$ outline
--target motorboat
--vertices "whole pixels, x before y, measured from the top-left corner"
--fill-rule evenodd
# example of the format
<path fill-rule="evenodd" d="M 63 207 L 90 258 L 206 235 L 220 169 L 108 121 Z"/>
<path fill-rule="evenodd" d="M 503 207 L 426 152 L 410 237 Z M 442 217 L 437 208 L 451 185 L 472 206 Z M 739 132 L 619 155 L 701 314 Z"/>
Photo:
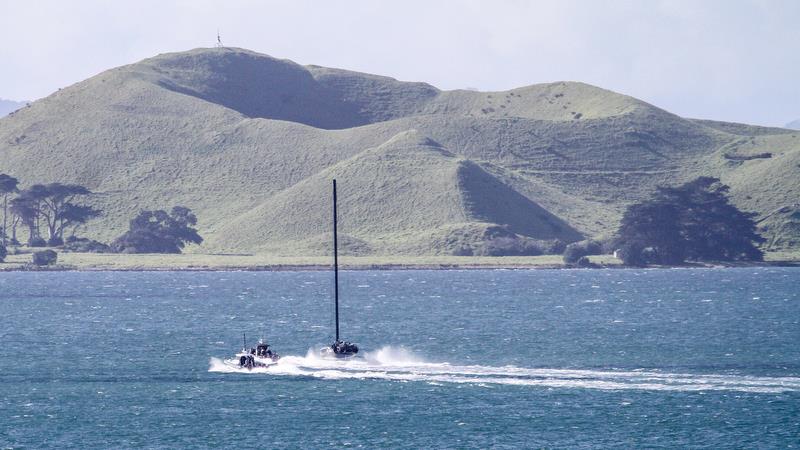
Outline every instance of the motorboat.
<path fill-rule="evenodd" d="M 246 337 L 243 333 L 243 347 L 241 351 L 236 354 L 233 358 L 224 361 L 228 365 L 251 370 L 255 368 L 265 368 L 277 363 L 280 358 L 280 356 L 272 350 L 269 344 L 262 339 L 260 339 L 255 347 L 248 348 L 246 341 Z"/>

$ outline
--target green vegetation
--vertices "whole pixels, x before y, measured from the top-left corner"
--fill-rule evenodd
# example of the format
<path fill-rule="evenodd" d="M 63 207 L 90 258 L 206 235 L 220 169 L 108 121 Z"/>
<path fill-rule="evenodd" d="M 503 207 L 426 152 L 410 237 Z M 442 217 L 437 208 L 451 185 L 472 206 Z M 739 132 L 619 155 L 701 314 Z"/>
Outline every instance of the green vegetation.
<path fill-rule="evenodd" d="M 141 211 L 130 223 L 130 229 L 111 244 L 111 250 L 120 253 L 180 253 L 187 243 L 200 244 L 203 240 L 194 227 L 198 220 L 187 207 L 174 206 L 169 214 L 163 210 L 149 211 Z"/>
<path fill-rule="evenodd" d="M 86 238 L 79 238 L 71 235 L 66 241 L 62 249 L 67 252 L 90 253 L 108 253 L 112 251 L 109 245 L 93 240 Z"/>
<path fill-rule="evenodd" d="M 186 252 L 263 254 L 297 257 L 330 253 L 330 177 L 339 178 L 342 249 L 347 254 L 373 257 L 528 254 L 547 252 L 551 242 L 564 244 L 614 233 L 628 205 L 644 201 L 660 186 L 678 186 L 703 175 L 717 178 L 730 187 L 730 203 L 743 210 L 756 212 L 766 251 L 794 251 L 800 247 L 799 205 L 800 133 L 793 130 L 685 119 L 638 100 L 583 83 L 559 82 L 529 86 L 504 92 L 444 91 L 423 83 L 407 83 L 380 76 L 299 64 L 240 49 L 216 48 L 161 55 L 131 65 L 113 69 L 59 91 L 0 121 L 0 170 L 27 180 L 83 185 L 96 194 L 82 199 L 103 214 L 79 228 L 89 241 L 110 242 L 128 231 L 132 211 L 153 211 L 174 204 L 186 205 L 201 219 L 196 228 L 206 241 Z"/>
<path fill-rule="evenodd" d="M 346 254 L 385 254 L 508 255 L 541 254 L 542 241 L 557 240 L 571 242 L 582 238 L 580 233 L 526 197 L 515 191 L 473 162 L 460 158 L 414 129 L 395 136 L 379 147 L 362 152 L 313 175 L 270 198 L 249 211 L 223 224 L 209 243 L 211 248 L 226 252 L 259 251 L 282 254 L 286 256 L 330 253 L 330 179 L 339 178 L 340 231 L 344 236 L 341 247 Z"/>
<path fill-rule="evenodd" d="M 38 247 L 46 245 L 56 246 L 64 244 L 64 230 L 72 226 L 73 235 L 78 226 L 83 225 L 89 220 L 100 215 L 100 211 L 90 206 L 75 203 L 76 196 L 89 196 L 91 192 L 86 188 L 79 185 L 66 185 L 59 183 L 51 183 L 46 185 L 36 184 L 27 189 L 20 191 L 18 196 L 11 200 L 11 210 L 17 220 L 12 220 L 12 242 L 16 244 L 16 226 L 18 221 L 28 227 L 28 245 L 32 247 Z M 44 240 L 41 235 L 42 225 L 47 232 L 48 240 Z"/>
<path fill-rule="evenodd" d="M 763 252 L 755 245 L 766 241 L 756 232 L 755 214 L 742 212 L 730 203 L 727 196 L 730 187 L 720 183 L 719 178 L 701 177 L 675 188 L 660 187 L 651 199 L 629 206 L 623 217 L 617 239 L 620 258 L 628 265 L 660 264 L 669 265 L 682 264 L 688 260 L 697 261 L 763 261 Z"/>
<path fill-rule="evenodd" d="M 588 240 L 584 241 L 572 243 L 566 246 L 563 255 L 564 264 L 572 264 L 580 266 L 586 266 L 589 261 L 586 257 L 590 255 L 599 255 L 603 253 L 602 245 L 600 242 L 592 240 Z"/>
<path fill-rule="evenodd" d="M 19 247 L 20 243 L 17 239 L 17 226 L 21 224 L 27 227 L 27 246 L 31 248 L 48 246 L 62 249 L 66 252 L 87 252 L 104 253 L 113 251 L 127 253 L 180 253 L 187 243 L 200 244 L 203 240 L 194 226 L 198 223 L 196 216 L 186 207 L 174 206 L 169 214 L 162 210 L 140 212 L 130 223 L 130 229 L 114 241 L 111 246 L 95 240 L 75 236 L 77 229 L 92 219 L 101 216 L 101 211 L 92 206 L 79 202 L 79 198 L 92 196 L 92 192 L 84 186 L 73 184 L 52 183 L 46 184 L 35 184 L 26 189 L 18 190 L 18 180 L 6 174 L 0 174 L 0 193 L 3 197 L 3 227 L 0 231 L 0 263 L 7 257 L 7 225 L 11 225 L 10 244 Z M 57 253 L 51 249 L 33 253 L 33 264 L 37 266 L 54 265 L 57 260 Z M 42 228 L 46 231 L 47 241 L 42 237 Z M 72 230 L 65 240 L 65 230 Z M 15 193 L 19 194 L 11 198 L 9 207 L 9 196 Z M 12 216 L 10 221 L 7 216 L 9 211 Z"/>
<path fill-rule="evenodd" d="M 44 266 L 55 265 L 58 259 L 58 255 L 54 250 L 46 249 L 48 250 L 37 251 L 33 253 L 32 258 L 32 263 L 37 266 Z"/>
<path fill-rule="evenodd" d="M 3 197 L 3 224 L 1 229 L 0 227 L 0 236 L 2 239 L 2 246 L 5 247 L 7 243 L 7 226 L 8 222 L 7 218 L 8 210 L 8 199 L 9 195 L 18 192 L 17 185 L 18 187 L 18 180 L 6 174 L 0 174 L 0 193 Z"/>

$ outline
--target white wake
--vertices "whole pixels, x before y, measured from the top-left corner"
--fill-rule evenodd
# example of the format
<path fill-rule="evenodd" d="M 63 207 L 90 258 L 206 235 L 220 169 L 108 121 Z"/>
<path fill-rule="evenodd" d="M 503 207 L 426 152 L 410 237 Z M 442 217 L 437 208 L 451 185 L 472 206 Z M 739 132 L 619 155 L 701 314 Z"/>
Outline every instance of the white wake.
<path fill-rule="evenodd" d="M 325 359 L 319 356 L 315 350 L 309 350 L 305 356 L 284 356 L 274 365 L 265 368 L 245 369 L 213 357 L 210 361 L 210 372 L 258 374 L 266 374 L 278 376 L 301 376 L 332 380 L 353 379 L 365 380 L 369 379 L 405 382 L 454 383 L 485 385 L 509 385 L 554 388 L 574 388 L 612 390 L 699 391 L 729 391 L 775 393 L 800 391 L 800 377 L 762 377 L 738 375 L 673 373 L 649 370 L 620 371 L 612 370 L 582 370 L 535 368 L 525 368 L 510 366 L 456 365 L 428 362 L 401 347 L 386 346 L 377 351 L 364 353 L 363 357 L 346 360 Z"/>

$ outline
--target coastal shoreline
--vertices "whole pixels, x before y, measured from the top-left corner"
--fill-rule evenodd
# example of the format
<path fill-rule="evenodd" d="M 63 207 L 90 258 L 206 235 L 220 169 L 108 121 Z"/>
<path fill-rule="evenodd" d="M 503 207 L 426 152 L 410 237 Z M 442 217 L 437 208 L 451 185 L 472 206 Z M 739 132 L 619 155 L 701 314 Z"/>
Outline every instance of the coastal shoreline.
<path fill-rule="evenodd" d="M 8 256 L 5 262 L 0 263 L 0 272 L 76 271 L 83 272 L 117 271 L 121 272 L 140 271 L 162 272 L 171 271 L 202 272 L 260 271 L 326 271 L 331 269 L 332 262 L 329 257 L 280 257 L 265 255 L 238 255 L 190 253 L 173 255 L 145 254 L 59 253 L 58 265 L 40 267 L 30 264 L 31 255 L 27 252 Z M 591 267 L 575 267 L 564 264 L 561 255 L 542 255 L 540 256 L 472 257 L 446 256 L 408 257 L 345 256 L 340 258 L 340 269 L 345 270 L 526 270 L 549 269 L 615 269 L 626 268 L 619 260 L 609 255 L 590 256 Z M 800 259 L 791 254 L 768 254 L 767 261 L 760 262 L 687 264 L 679 266 L 649 266 L 644 268 L 651 269 L 743 267 L 800 267 Z"/>

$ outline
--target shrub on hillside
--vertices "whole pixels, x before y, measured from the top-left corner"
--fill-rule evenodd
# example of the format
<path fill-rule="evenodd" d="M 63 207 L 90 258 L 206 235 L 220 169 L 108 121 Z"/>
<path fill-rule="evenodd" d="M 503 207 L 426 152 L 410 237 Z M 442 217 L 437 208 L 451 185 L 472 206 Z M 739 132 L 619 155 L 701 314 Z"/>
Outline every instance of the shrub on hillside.
<path fill-rule="evenodd" d="M 563 250 L 564 243 L 558 239 L 546 240 L 538 240 L 527 236 L 521 235 L 509 230 L 508 226 L 493 225 L 479 231 L 469 230 L 470 231 L 460 230 L 452 233 L 443 239 L 442 246 L 446 248 L 447 253 L 456 256 L 536 256 L 544 254 L 551 254 L 555 251 Z"/>
<path fill-rule="evenodd" d="M 57 261 L 57 254 L 55 251 L 47 249 L 49 250 L 38 251 L 33 253 L 32 260 L 33 264 L 39 266 L 43 266 L 55 264 Z"/>
<path fill-rule="evenodd" d="M 483 242 L 481 246 L 473 250 L 473 254 L 477 256 L 537 256 L 543 254 L 542 249 L 538 242 L 513 235 L 514 236 L 498 236 Z"/>
<path fill-rule="evenodd" d="M 577 267 L 584 268 L 595 267 L 595 264 L 591 263 L 591 262 L 588 257 L 584 256 L 582 257 L 581 257 L 576 261 L 574 265 Z"/>
<path fill-rule="evenodd" d="M 47 245 L 51 247 L 55 247 L 63 245 L 64 243 L 63 239 L 57 236 L 54 236 L 47 240 Z"/>
<path fill-rule="evenodd" d="M 76 238 L 68 238 L 66 243 L 63 248 L 65 252 L 94 253 L 106 253 L 111 252 L 110 246 L 95 240 L 91 240 L 86 238 Z"/>
<path fill-rule="evenodd" d="M 5 259 L 7 255 L 7 251 L 6 247 L 0 244 L 0 262 L 4 262 Z"/>
<path fill-rule="evenodd" d="M 454 249 L 452 254 L 455 256 L 533 256 L 559 254 L 563 252 L 566 246 L 564 242 L 558 239 L 548 240 L 538 240 L 512 233 L 504 229 L 499 228 L 493 231 L 494 235 L 477 244 L 469 245 L 466 244 Z"/>
<path fill-rule="evenodd" d="M 29 248 L 30 247 L 46 247 L 47 243 L 43 238 L 39 237 L 35 237 L 31 239 L 30 239 L 28 243 Z"/>
<path fill-rule="evenodd" d="M 471 247 L 464 245 L 461 246 L 453 250 L 453 256 L 473 256 L 473 251 Z"/>
<path fill-rule="evenodd" d="M 563 241 L 559 239 L 553 239 L 555 240 L 544 241 L 543 254 L 553 255 L 561 254 L 565 251 L 567 244 Z"/>
<path fill-rule="evenodd" d="M 574 264 L 578 262 L 581 257 L 600 254 L 602 253 L 602 243 L 592 240 L 583 240 L 585 241 L 575 242 L 567 245 L 563 254 L 563 259 L 566 264 Z"/>
<path fill-rule="evenodd" d="M 615 256 L 622 261 L 625 265 L 632 266 L 643 266 L 647 264 L 644 249 L 641 245 L 634 242 L 626 242 L 619 246 L 619 247 L 615 252 Z"/>
<path fill-rule="evenodd" d="M 595 237 L 593 240 L 599 243 L 602 248 L 598 254 L 605 255 L 610 255 L 614 253 L 618 248 L 618 244 L 619 244 L 617 236 L 612 234 L 613 235 L 607 235 Z"/>

